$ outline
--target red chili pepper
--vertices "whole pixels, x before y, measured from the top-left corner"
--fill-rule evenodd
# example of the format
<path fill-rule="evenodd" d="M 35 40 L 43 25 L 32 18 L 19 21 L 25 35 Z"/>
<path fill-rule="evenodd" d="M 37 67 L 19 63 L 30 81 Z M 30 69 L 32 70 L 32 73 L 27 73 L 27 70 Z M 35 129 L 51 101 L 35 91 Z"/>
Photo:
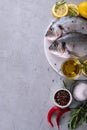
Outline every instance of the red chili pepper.
<path fill-rule="evenodd" d="M 67 108 L 63 109 L 57 114 L 56 118 L 56 122 L 59 130 L 60 130 L 59 122 L 62 115 L 67 112 L 70 111 L 70 108 Z"/>
<path fill-rule="evenodd" d="M 52 107 L 49 111 L 47 115 L 47 118 L 48 122 L 51 126 L 52 128 L 54 126 L 51 120 L 51 118 L 54 112 L 60 112 L 61 108 L 57 106 L 53 106 L 55 107 Z"/>

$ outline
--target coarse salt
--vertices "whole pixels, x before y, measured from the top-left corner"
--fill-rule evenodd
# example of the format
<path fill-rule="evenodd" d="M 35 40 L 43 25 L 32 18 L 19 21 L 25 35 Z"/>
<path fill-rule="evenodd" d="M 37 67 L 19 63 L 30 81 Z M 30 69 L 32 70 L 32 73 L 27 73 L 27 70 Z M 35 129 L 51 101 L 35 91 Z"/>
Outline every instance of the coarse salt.
<path fill-rule="evenodd" d="M 78 83 L 80 84 L 76 85 L 73 91 L 73 95 L 76 100 L 81 101 L 87 100 L 87 84 L 85 83 Z"/>

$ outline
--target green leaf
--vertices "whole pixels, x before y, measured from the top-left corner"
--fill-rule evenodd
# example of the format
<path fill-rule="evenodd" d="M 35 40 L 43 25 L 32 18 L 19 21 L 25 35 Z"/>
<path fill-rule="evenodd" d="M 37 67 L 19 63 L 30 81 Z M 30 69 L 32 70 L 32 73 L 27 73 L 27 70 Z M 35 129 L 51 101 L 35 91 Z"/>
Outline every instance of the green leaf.
<path fill-rule="evenodd" d="M 73 118 L 71 118 L 68 123 L 68 128 L 72 130 L 75 130 L 75 124 L 74 126 L 75 120 L 76 117 Z"/>
<path fill-rule="evenodd" d="M 87 124 L 87 111 L 85 114 L 85 121 Z"/>
<path fill-rule="evenodd" d="M 65 88 L 67 88 L 67 84 L 63 79 L 63 84 Z"/>
<path fill-rule="evenodd" d="M 84 122 L 84 118 L 81 117 L 79 121 L 79 125 L 82 125 Z"/>
<path fill-rule="evenodd" d="M 76 115 L 76 113 L 77 109 L 72 109 L 70 113 L 71 116 Z"/>
<path fill-rule="evenodd" d="M 87 123 L 87 103 L 86 103 L 82 105 L 77 108 L 71 110 L 70 114 L 70 118 L 68 122 L 68 128 L 72 130 L 74 129 L 74 130 L 85 122 Z"/>
<path fill-rule="evenodd" d="M 74 129 L 76 129 L 77 125 L 78 117 L 77 115 L 74 119 L 73 126 Z"/>

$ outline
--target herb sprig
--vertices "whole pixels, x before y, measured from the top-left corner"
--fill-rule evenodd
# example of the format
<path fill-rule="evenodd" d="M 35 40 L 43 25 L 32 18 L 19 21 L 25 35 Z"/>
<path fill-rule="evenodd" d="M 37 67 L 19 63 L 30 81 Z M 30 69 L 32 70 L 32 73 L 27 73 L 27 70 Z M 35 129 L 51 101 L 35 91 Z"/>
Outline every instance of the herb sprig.
<path fill-rule="evenodd" d="M 56 9 L 57 9 L 62 5 L 66 3 L 64 0 L 63 0 L 59 2 L 56 2 L 55 10 Z"/>
<path fill-rule="evenodd" d="M 68 127 L 70 130 L 74 130 L 85 122 L 87 123 L 87 103 L 84 104 L 77 108 L 71 110 L 70 113 L 70 119 L 68 123 Z"/>

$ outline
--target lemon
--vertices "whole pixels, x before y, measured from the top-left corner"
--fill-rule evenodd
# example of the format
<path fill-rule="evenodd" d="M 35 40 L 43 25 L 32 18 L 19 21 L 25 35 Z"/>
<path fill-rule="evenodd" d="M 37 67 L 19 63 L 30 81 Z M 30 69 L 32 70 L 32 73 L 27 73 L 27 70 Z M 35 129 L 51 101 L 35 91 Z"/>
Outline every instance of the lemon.
<path fill-rule="evenodd" d="M 67 15 L 68 13 L 68 6 L 65 2 L 64 4 L 61 4 L 57 9 L 57 4 L 54 4 L 52 8 L 52 13 L 54 17 L 59 18 Z"/>
<path fill-rule="evenodd" d="M 87 18 L 87 1 L 83 1 L 85 2 L 81 2 L 78 7 L 79 11 L 79 13 L 82 17 Z"/>
<path fill-rule="evenodd" d="M 69 9 L 68 14 L 70 16 L 78 16 L 79 15 L 79 11 L 77 5 L 73 4 L 68 4 L 68 9 L 69 7 L 68 11 Z"/>

